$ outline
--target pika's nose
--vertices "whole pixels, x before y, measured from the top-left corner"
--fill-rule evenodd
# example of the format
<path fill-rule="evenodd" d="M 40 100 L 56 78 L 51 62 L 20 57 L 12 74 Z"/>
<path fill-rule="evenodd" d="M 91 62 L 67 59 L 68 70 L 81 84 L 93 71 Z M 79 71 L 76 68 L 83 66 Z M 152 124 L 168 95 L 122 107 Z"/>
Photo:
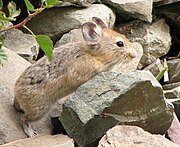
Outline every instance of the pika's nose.
<path fill-rule="evenodd" d="M 135 49 L 131 48 L 130 48 L 128 52 L 128 54 L 131 58 L 135 58 L 136 57 L 136 53 Z"/>

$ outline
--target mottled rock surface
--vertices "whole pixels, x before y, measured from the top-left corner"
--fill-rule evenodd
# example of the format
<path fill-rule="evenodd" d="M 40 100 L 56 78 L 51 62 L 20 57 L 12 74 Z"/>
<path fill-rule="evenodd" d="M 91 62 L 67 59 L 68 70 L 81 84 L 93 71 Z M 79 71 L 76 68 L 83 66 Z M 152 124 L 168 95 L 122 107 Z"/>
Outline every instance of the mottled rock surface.
<path fill-rule="evenodd" d="M 175 60 L 171 60 L 167 62 L 168 64 L 168 65 L 169 71 L 168 69 L 170 83 L 173 83 L 180 82 L 180 59 L 173 59 Z"/>
<path fill-rule="evenodd" d="M 118 124 L 126 124 L 139 126 L 150 132 L 155 133 L 159 133 L 164 134 L 170 126 L 172 118 L 172 107 L 165 102 L 163 93 L 162 88 L 150 72 L 144 71 L 133 72 L 124 74 L 120 74 L 109 72 L 100 74 L 80 87 L 78 89 L 76 92 L 68 97 L 64 104 L 62 113 L 60 119 L 64 127 L 67 132 L 76 142 L 80 146 L 87 146 L 85 145 L 93 146 L 104 133 L 109 129 L 114 126 Z"/>
<path fill-rule="evenodd" d="M 158 147 L 156 146 L 163 147 L 178 147 L 180 146 L 172 142 L 160 135 L 153 135 L 148 132 L 145 131 L 141 128 L 134 126 L 129 126 L 121 125 L 123 126 L 118 125 L 120 126 L 116 126 L 106 132 L 106 133 L 100 141 L 98 147 L 137 147 Z"/>
<path fill-rule="evenodd" d="M 26 68 L 31 65 L 30 63 L 12 51 L 6 48 L 6 52 L 8 57 L 8 64 L 4 65 L 5 66 L 0 66 L 0 93 L 0 113 L 1 111 L 0 120 L 0 145 L 9 142 L 19 139 L 28 137 L 24 134 L 24 133 L 21 127 L 19 117 L 20 119 L 20 112 L 18 112 L 14 109 L 13 105 L 14 97 L 14 85 L 17 79 Z M 34 123 L 33 127 L 37 132 L 41 134 L 41 133 L 50 134 L 51 132 L 51 128 L 50 121 L 44 119 L 39 122 Z"/>
<path fill-rule="evenodd" d="M 7 31 L 3 34 L 4 40 L 4 46 L 12 50 L 30 62 L 32 62 L 36 59 L 39 52 L 39 46 L 36 41 L 34 37 L 33 36 L 29 34 L 25 34 L 20 30 L 16 29 L 12 29 L 12 30 Z"/>
<path fill-rule="evenodd" d="M 151 22 L 152 20 L 152 15 L 153 1 L 151 0 L 119 0 L 121 1 L 113 0 L 102 0 L 102 2 L 107 4 L 115 8 L 115 11 L 121 15 L 123 13 L 128 15 L 129 16 L 137 18 L 141 20 L 148 21 L 146 22 Z"/>
<path fill-rule="evenodd" d="M 74 147 L 74 143 L 72 139 L 71 140 L 68 136 L 62 135 L 53 135 L 55 136 L 47 135 L 41 135 L 31 138 L 23 139 L 8 143 L 1 146 L 2 147 Z"/>

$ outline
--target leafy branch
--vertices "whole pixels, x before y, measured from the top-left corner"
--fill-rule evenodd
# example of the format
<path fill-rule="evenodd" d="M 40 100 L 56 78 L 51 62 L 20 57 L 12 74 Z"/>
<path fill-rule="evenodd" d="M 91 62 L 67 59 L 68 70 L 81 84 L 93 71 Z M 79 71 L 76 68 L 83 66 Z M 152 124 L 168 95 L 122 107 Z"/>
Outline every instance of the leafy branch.
<path fill-rule="evenodd" d="M 27 10 L 29 15 L 21 22 L 18 24 L 0 30 L 0 33 L 2 33 L 12 29 L 17 28 L 23 27 L 31 33 L 35 38 L 37 42 L 41 48 L 45 53 L 50 61 L 51 59 L 52 61 L 52 53 L 53 43 L 51 39 L 48 36 L 44 35 L 35 35 L 26 25 L 26 23 L 32 19 L 34 17 L 40 13 L 45 9 L 47 8 L 51 8 L 53 5 L 58 4 L 61 2 L 57 0 L 46 0 L 45 4 L 44 2 L 43 4 L 43 0 L 42 0 L 42 4 L 40 8 L 36 9 L 34 7 L 30 2 L 29 0 L 24 0 L 25 4 L 26 4 Z M 10 18 L 9 16 L 7 19 L 4 13 L 0 11 L 0 18 L 5 21 L 8 21 L 16 19 L 14 18 L 19 14 L 19 10 L 17 13 L 16 8 L 16 6 L 15 6 L 8 10 L 11 12 Z M 6 63 L 5 61 L 7 60 L 7 56 L 5 53 L 5 52 L 2 47 L 3 47 L 2 42 L 4 41 L 0 41 L 0 64 L 2 65 Z M 0 6 L 2 6 L 2 0 L 0 0 Z M 2 24 L 0 27 L 1 28 L 2 28 Z M 30 11 L 32 12 L 34 13 L 30 13 Z M 14 5 L 14 3 L 11 4 Z"/>

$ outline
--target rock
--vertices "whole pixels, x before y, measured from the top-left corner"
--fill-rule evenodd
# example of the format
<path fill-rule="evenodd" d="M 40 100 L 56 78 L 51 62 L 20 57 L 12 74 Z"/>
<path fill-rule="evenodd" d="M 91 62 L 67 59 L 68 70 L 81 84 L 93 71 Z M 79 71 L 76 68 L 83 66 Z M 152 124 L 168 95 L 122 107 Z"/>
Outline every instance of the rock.
<path fill-rule="evenodd" d="M 167 99 L 178 99 L 179 98 L 180 100 L 180 86 L 177 87 L 170 90 L 164 90 L 164 94 Z"/>
<path fill-rule="evenodd" d="M 115 30 L 123 34 L 129 39 L 133 42 L 137 42 L 141 44 L 143 46 L 144 52 L 144 53 L 141 59 L 139 67 L 140 69 L 152 63 L 158 58 L 167 54 L 171 46 L 171 38 L 169 30 L 169 26 L 166 24 L 164 19 L 160 19 L 151 24 L 136 20 L 131 22 L 125 23 L 120 26 L 116 26 Z"/>
<path fill-rule="evenodd" d="M 163 88 L 165 96 L 169 102 L 171 102 L 174 106 L 174 110 L 176 114 L 180 121 L 180 81 L 179 83 L 175 83 L 163 85 Z"/>
<path fill-rule="evenodd" d="M 173 60 L 169 60 L 168 63 L 167 61 L 168 67 L 169 71 L 168 69 L 169 77 L 169 82 L 172 83 L 180 82 L 180 59 L 175 59 Z"/>
<path fill-rule="evenodd" d="M 94 4 L 95 0 L 63 0 L 63 2 L 67 2 L 73 4 L 85 7 L 90 6 L 93 2 Z"/>
<path fill-rule="evenodd" d="M 175 143 L 179 145 L 180 147 L 180 123 L 175 113 L 174 112 L 173 117 L 174 115 L 172 123 L 170 127 L 167 132 L 167 135 L 170 140 Z"/>
<path fill-rule="evenodd" d="M 176 99 L 170 99 L 174 106 L 174 110 L 179 120 L 180 120 L 180 98 Z"/>
<path fill-rule="evenodd" d="M 78 88 L 76 92 L 68 97 L 63 106 L 63 110 L 61 115 L 60 120 L 68 134 L 72 137 L 79 146 L 97 146 L 97 142 L 105 133 L 109 129 L 114 126 L 118 124 L 126 124 L 139 126 L 148 131 L 152 133 L 159 133 L 164 134 L 170 126 L 173 112 L 172 107 L 165 102 L 163 93 L 161 85 L 157 81 L 150 72 L 146 71 L 138 71 L 134 72 L 121 74 L 110 72 L 100 74 L 94 78 Z"/>
<path fill-rule="evenodd" d="M 179 41 L 176 40 L 180 40 L 177 38 L 180 38 L 180 17 L 179 15 L 180 11 L 179 13 L 180 8 L 180 1 L 179 0 L 176 1 L 179 1 L 179 2 L 170 4 L 171 5 L 166 5 L 156 8 L 154 8 L 154 12 L 156 15 L 160 15 L 164 17 L 166 20 L 167 24 L 171 26 L 171 34 L 173 38 L 174 41 L 178 43 L 178 45 L 180 45 Z M 170 0 L 164 0 L 164 2 L 168 1 Z"/>
<path fill-rule="evenodd" d="M 3 65 L 5 66 L 0 66 L 0 83 L 2 83 L 4 84 L 0 84 L 1 91 L 3 89 L 9 89 L 13 90 L 15 82 L 17 79 L 26 68 L 31 65 L 30 63 L 19 56 L 14 52 L 12 50 L 5 48 L 6 53 L 8 57 L 8 64 Z"/>
<path fill-rule="evenodd" d="M 134 44 L 133 42 L 133 45 L 136 51 L 137 51 L 137 55 L 132 61 L 128 63 L 118 64 L 115 66 L 114 67 L 111 71 L 116 72 L 128 72 L 136 70 L 140 60 L 143 54 L 143 49 L 141 45 L 139 43 L 135 42 Z M 72 30 L 68 33 L 64 34 L 60 40 L 56 42 L 55 47 L 57 47 L 63 44 L 65 44 L 71 42 L 75 42 L 79 40 L 83 40 L 83 37 L 80 29 L 76 29 Z"/>
<path fill-rule="evenodd" d="M 43 34 L 47 35 L 53 39 L 55 41 L 56 41 L 65 33 L 69 32 L 70 30 L 80 28 L 80 27 L 84 22 L 91 21 L 92 17 L 95 16 L 100 18 L 111 27 L 114 25 L 115 19 L 115 15 L 112 10 L 108 7 L 102 4 L 94 4 L 87 8 L 68 7 L 62 8 L 52 8 L 44 11 L 31 20 L 27 25 L 35 34 Z"/>
<path fill-rule="evenodd" d="M 179 147 L 179 145 L 173 143 L 167 139 L 160 135 L 153 135 L 148 132 L 145 131 L 141 128 L 135 126 L 131 126 L 121 125 L 123 126 L 118 125 L 107 131 L 106 133 L 100 141 L 98 147 L 121 147 L 119 146 L 126 147 L 155 147 L 159 146 L 163 147 L 167 146 L 168 147 Z"/>
<path fill-rule="evenodd" d="M 25 69 L 29 66 L 30 66 L 30 63 L 12 51 L 6 48 L 6 52 L 8 57 L 8 64 L 7 64 L 2 67 L 0 67 L 0 83 L 4 83 L 0 85 L 0 113 L 1 111 L 0 120 L 0 144 L 2 144 L 26 137 L 21 127 L 19 119 L 20 115 L 19 112 L 15 111 L 14 106 L 13 108 L 14 90 L 14 85 L 17 79 Z M 51 133 L 50 126 L 50 122 L 46 121 L 41 120 L 43 121 L 37 122 L 33 126 L 35 130 L 39 133 L 44 133 L 49 134 Z"/>
<path fill-rule="evenodd" d="M 30 62 L 33 62 L 36 58 L 39 52 L 39 46 L 36 41 L 34 37 L 33 36 L 29 34 L 25 34 L 20 30 L 16 29 L 12 29 L 12 30 L 7 31 L 3 34 L 4 40 L 4 46 L 12 50 Z"/>
<path fill-rule="evenodd" d="M 69 32 L 65 34 L 61 37 L 61 39 L 56 42 L 55 47 L 58 47 L 64 44 L 74 42 L 81 40 L 83 40 L 83 38 L 82 34 L 81 29 L 74 29 Z"/>
<path fill-rule="evenodd" d="M 163 68 L 163 65 L 162 65 L 160 60 L 159 57 L 156 61 L 149 65 L 144 68 L 143 70 L 149 70 L 155 77 L 160 73 Z"/>
<path fill-rule="evenodd" d="M 155 6 L 160 6 L 169 4 L 179 2 L 179 0 L 153 0 Z"/>
<path fill-rule="evenodd" d="M 151 22 L 152 20 L 152 9 L 153 1 L 151 0 L 123 0 L 119 1 L 115 0 L 102 0 L 102 2 L 107 4 L 115 8 L 115 11 L 120 14 L 120 17 L 122 13 L 132 17 L 137 18 L 141 20 L 148 21 L 146 22 Z"/>
<path fill-rule="evenodd" d="M 180 86 L 180 82 L 175 83 L 167 84 L 163 85 L 163 90 L 170 90 L 179 86 Z"/>
<path fill-rule="evenodd" d="M 38 136 L 31 138 L 23 139 L 8 143 L 1 146 L 2 147 L 16 147 L 14 146 L 19 147 L 74 147 L 74 143 L 72 139 L 71 140 L 68 136 L 62 135 L 53 135 L 55 136 L 47 135 L 38 135 Z"/>

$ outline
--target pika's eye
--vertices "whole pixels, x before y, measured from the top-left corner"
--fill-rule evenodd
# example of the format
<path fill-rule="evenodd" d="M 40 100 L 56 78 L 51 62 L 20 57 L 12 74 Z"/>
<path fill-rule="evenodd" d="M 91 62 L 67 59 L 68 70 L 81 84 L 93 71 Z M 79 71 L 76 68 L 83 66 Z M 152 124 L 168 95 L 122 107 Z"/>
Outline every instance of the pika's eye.
<path fill-rule="evenodd" d="M 118 45 L 116 46 L 120 47 L 124 47 L 124 43 L 121 41 L 119 41 L 115 43 Z"/>

